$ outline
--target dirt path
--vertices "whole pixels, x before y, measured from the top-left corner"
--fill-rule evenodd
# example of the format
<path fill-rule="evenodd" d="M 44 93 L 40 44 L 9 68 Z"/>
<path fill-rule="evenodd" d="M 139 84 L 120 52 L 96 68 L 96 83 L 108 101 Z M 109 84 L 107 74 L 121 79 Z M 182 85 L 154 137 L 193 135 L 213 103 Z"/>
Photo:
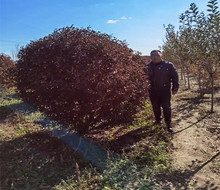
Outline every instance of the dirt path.
<path fill-rule="evenodd" d="M 173 182 L 168 189 L 208 189 L 215 190 L 220 189 L 220 106 L 219 102 L 220 98 L 220 93 L 216 94 L 215 113 L 211 114 L 209 113 L 210 107 L 210 100 L 208 94 L 203 100 L 197 99 L 195 93 L 187 91 L 182 88 L 177 96 L 173 98 L 172 106 L 173 108 L 173 115 L 175 126 L 175 133 L 173 137 L 173 146 L 172 157 L 174 166 L 182 171 L 175 176 Z"/>

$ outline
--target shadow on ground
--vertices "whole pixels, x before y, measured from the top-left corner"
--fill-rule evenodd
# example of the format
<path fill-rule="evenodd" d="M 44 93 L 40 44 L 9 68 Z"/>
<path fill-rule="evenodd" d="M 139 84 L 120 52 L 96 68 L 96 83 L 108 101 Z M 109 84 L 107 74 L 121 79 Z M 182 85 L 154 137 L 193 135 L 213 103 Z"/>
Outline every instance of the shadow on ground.
<path fill-rule="evenodd" d="M 175 101 L 178 102 L 176 106 L 172 111 L 173 111 L 174 115 L 178 116 L 181 115 L 175 122 L 175 124 L 177 124 L 184 120 L 188 119 L 193 116 L 193 113 L 200 108 L 200 104 L 206 102 L 210 102 L 209 98 L 206 97 L 202 98 L 195 96 L 197 97 L 191 97 L 181 98 Z M 208 112 L 207 114 L 209 114 Z"/>
<path fill-rule="evenodd" d="M 0 125 L 1 129 L 0 150 L 0 170 L 1 168 L 0 177 L 0 185 L 1 189 L 29 189 L 33 190 L 41 189 L 48 190 L 58 184 L 64 179 L 68 178 L 70 176 L 76 176 L 76 162 L 80 168 L 90 167 L 89 163 L 84 160 L 81 156 L 65 143 L 59 139 L 53 136 L 48 132 L 40 128 L 32 129 L 34 124 L 27 123 L 21 118 L 16 115 L 16 112 L 5 106 L 0 106 Z"/>
<path fill-rule="evenodd" d="M 60 140 L 52 136 L 46 132 L 33 132 L 35 133 L 25 135 L 11 140 L 7 141 L 0 142 L 1 162 L 0 161 L 1 168 L 0 177 L 1 181 L 0 185 L 2 189 L 9 189 L 13 188 L 18 189 L 50 189 L 61 182 L 62 179 L 65 179 L 69 176 L 76 176 L 76 162 L 80 166 L 78 167 L 83 168 L 89 165 L 83 159 L 83 158 L 66 145 Z"/>
<path fill-rule="evenodd" d="M 176 131 L 176 132 L 173 133 L 176 134 L 186 130 L 197 125 L 197 124 L 207 118 L 211 113 L 208 114 L 204 115 L 203 117 L 199 119 L 194 123 L 193 123 L 186 127 Z"/>
<path fill-rule="evenodd" d="M 12 110 L 7 108 L 4 106 L 0 106 L 0 122 L 6 119 L 8 119 L 6 118 L 14 112 Z"/>
<path fill-rule="evenodd" d="M 141 127 L 137 127 L 134 129 L 128 129 L 130 128 L 124 129 L 119 127 L 116 131 L 112 132 L 111 129 L 106 130 L 104 131 L 110 133 L 105 137 L 99 139 L 98 136 L 104 136 L 104 134 L 100 134 L 101 130 L 96 131 L 96 130 L 92 131 L 88 134 L 86 136 L 93 141 L 99 143 L 107 149 L 108 151 L 121 154 L 121 153 L 125 152 L 129 152 L 132 148 L 132 146 L 140 142 L 144 142 L 145 146 L 150 146 L 148 147 L 155 145 L 159 142 L 168 142 L 168 145 L 172 137 L 172 135 L 166 130 L 165 126 L 152 126 L 148 125 Z M 109 134 L 112 135 L 112 138 L 109 138 Z"/>
<path fill-rule="evenodd" d="M 220 152 L 218 152 L 207 161 L 200 165 L 198 163 L 197 166 L 193 166 L 194 164 L 193 162 L 191 167 L 190 165 L 190 168 L 193 168 L 189 170 L 189 169 L 182 171 L 177 171 L 160 175 L 157 176 L 159 180 L 163 181 L 163 183 L 167 182 L 167 181 L 171 182 L 176 189 L 181 189 L 179 188 L 186 190 L 190 189 L 190 184 L 189 186 L 190 181 L 195 174 L 196 174 L 207 165 L 215 159 L 220 157 Z M 218 190 L 219 187 L 218 184 L 215 184 L 208 180 L 204 182 L 206 184 L 201 187 L 196 188 L 196 189 L 201 190 L 208 190 L 206 189 L 213 190 Z M 195 181 L 195 184 L 192 185 L 197 186 L 197 181 Z M 165 187 L 166 190 L 170 189 L 170 187 Z"/>

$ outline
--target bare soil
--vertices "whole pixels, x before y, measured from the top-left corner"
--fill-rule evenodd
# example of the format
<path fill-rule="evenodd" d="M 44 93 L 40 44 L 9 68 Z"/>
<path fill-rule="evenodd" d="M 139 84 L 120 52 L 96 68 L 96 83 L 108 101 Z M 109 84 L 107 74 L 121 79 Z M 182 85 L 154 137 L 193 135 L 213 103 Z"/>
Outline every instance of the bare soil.
<path fill-rule="evenodd" d="M 182 83 L 182 87 L 177 95 L 173 97 L 172 103 L 173 111 L 173 120 L 175 128 L 175 132 L 173 135 L 173 146 L 171 156 L 173 159 L 173 165 L 177 168 L 176 175 L 172 174 L 168 183 L 164 185 L 164 189 L 193 189 L 215 190 L 220 189 L 220 92 L 217 87 L 215 91 L 215 100 L 214 113 L 210 113 L 210 94 L 206 94 L 202 99 L 198 98 L 198 94 L 195 92 L 197 87 L 194 83 L 192 86 L 192 90 L 187 90 Z"/>

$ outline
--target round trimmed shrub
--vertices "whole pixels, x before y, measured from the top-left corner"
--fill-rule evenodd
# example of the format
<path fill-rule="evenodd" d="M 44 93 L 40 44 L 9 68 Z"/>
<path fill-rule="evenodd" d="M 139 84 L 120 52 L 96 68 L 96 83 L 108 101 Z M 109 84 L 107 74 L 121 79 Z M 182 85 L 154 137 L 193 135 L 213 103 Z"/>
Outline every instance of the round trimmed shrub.
<path fill-rule="evenodd" d="M 109 35 L 94 31 L 89 28 L 83 29 L 79 29 L 72 26 L 55 30 L 52 34 L 31 43 L 21 49 L 18 55 L 18 88 L 22 96 L 53 116 L 68 124 L 72 123 L 75 129 L 79 131 L 85 131 L 96 124 L 106 122 L 110 124 L 117 124 L 123 122 L 129 122 L 140 106 L 142 106 L 146 98 L 148 85 L 143 70 L 144 65 L 142 63 L 141 56 L 135 53 L 128 47 L 126 43 L 115 38 Z"/>
<path fill-rule="evenodd" d="M 16 67 L 14 61 L 12 61 L 10 57 L 2 53 L 1 55 L 0 53 L 0 84 L 6 87 L 13 87 L 15 84 L 15 79 L 16 73 L 15 75 Z"/>

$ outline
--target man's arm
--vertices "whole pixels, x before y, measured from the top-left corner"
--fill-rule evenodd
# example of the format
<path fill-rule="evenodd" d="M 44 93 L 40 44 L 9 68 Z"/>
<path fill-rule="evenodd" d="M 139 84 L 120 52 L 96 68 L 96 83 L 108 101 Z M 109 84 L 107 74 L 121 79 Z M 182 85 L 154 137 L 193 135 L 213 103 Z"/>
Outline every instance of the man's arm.
<path fill-rule="evenodd" d="M 173 64 L 171 62 L 171 72 L 172 86 L 172 93 L 175 94 L 176 94 L 179 88 L 179 79 L 177 70 Z"/>

